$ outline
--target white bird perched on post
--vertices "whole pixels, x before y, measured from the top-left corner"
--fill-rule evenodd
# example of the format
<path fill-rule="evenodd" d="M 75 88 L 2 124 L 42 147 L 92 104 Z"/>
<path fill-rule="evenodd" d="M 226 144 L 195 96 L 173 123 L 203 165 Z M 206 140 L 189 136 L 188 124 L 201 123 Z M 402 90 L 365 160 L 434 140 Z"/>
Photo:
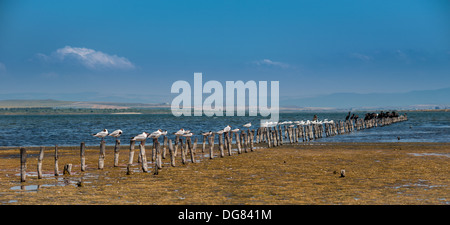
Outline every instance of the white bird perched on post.
<path fill-rule="evenodd" d="M 185 132 L 185 131 L 182 127 L 180 130 L 172 134 L 175 134 L 176 136 L 180 136 L 184 134 Z"/>
<path fill-rule="evenodd" d="M 109 134 L 108 133 L 107 129 L 102 130 L 104 131 L 99 132 L 96 134 L 91 134 L 96 137 L 102 138 L 102 142 L 104 138 L 105 137 Z"/>
<path fill-rule="evenodd" d="M 109 134 L 108 135 L 108 136 L 112 136 L 112 137 L 116 138 L 117 141 L 117 138 L 121 136 L 122 132 L 123 131 L 119 129 L 117 130 L 116 130 L 113 132 Z"/>
<path fill-rule="evenodd" d="M 163 130 L 159 129 L 158 130 L 148 135 L 148 138 L 158 138 L 161 134 L 162 136 L 162 131 Z"/>
<path fill-rule="evenodd" d="M 212 131 L 207 132 L 201 134 L 204 136 L 208 136 L 212 134 Z"/>
<path fill-rule="evenodd" d="M 166 130 L 162 132 L 161 131 L 161 135 L 165 136 L 166 134 L 167 136 L 167 130 Z"/>
<path fill-rule="evenodd" d="M 218 134 L 219 134 L 219 135 L 224 133 L 224 130 L 220 130 L 214 133 Z"/>
<path fill-rule="evenodd" d="M 189 133 L 191 132 L 181 135 L 184 137 L 190 137 L 194 135 L 194 133 Z"/>
<path fill-rule="evenodd" d="M 229 132 L 231 130 L 231 126 L 227 125 L 228 126 L 224 128 L 223 131 L 225 132 Z"/>
<path fill-rule="evenodd" d="M 142 141 L 146 140 L 149 134 L 150 133 L 144 132 L 143 133 L 131 138 L 131 140 L 138 141 Z"/>
<path fill-rule="evenodd" d="M 239 132 L 240 129 L 238 128 L 234 129 L 230 131 L 234 133 L 236 132 Z"/>
<path fill-rule="evenodd" d="M 244 123 L 243 127 L 248 128 L 252 126 L 251 123 L 252 122 L 245 124 Z"/>

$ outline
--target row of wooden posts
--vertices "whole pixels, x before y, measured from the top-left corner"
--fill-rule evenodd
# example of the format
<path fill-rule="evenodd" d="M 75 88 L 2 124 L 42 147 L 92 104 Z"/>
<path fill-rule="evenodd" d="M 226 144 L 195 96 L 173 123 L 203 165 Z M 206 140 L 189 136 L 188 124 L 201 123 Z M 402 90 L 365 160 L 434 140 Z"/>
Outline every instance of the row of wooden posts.
<path fill-rule="evenodd" d="M 322 138 L 324 133 L 326 137 L 348 133 L 357 130 L 367 129 L 379 126 L 385 126 L 390 124 L 407 120 L 407 116 L 399 116 L 401 117 L 365 120 L 361 119 L 355 120 L 339 121 L 335 123 L 313 123 L 306 125 L 279 125 L 271 127 L 261 127 L 256 130 L 256 134 L 254 129 L 242 130 L 239 132 L 224 132 L 223 135 L 214 133 L 208 136 L 203 136 L 202 149 L 201 148 L 202 155 L 209 150 L 209 158 L 213 160 L 214 156 L 215 136 L 218 135 L 219 156 L 232 155 L 232 149 L 233 133 L 235 137 L 235 144 L 238 154 L 252 152 L 255 150 L 254 143 L 266 143 L 268 148 L 279 146 L 288 143 L 308 142 L 317 139 Z M 185 144 L 183 144 L 183 138 L 177 136 L 173 141 L 164 135 L 162 148 L 157 138 L 153 138 L 152 161 L 154 164 L 154 174 L 158 175 L 158 170 L 162 169 L 162 159 L 166 158 L 168 149 L 170 160 L 170 166 L 176 167 L 175 159 L 180 149 L 181 161 L 183 165 L 188 162 L 186 158 L 189 154 L 191 163 L 196 163 L 196 152 L 198 139 L 195 137 L 193 145 L 190 137 L 185 137 Z M 139 162 L 143 172 L 149 172 L 148 167 L 145 140 L 140 142 L 139 147 L 138 161 Z M 20 148 L 21 172 L 21 182 L 26 182 L 26 170 L 27 152 L 25 148 Z M 135 140 L 130 140 L 129 157 L 127 164 L 127 175 L 132 174 L 132 168 L 135 152 Z M 105 164 L 106 147 L 103 139 L 100 144 L 100 149 L 98 163 L 98 169 L 103 169 Z M 42 146 L 38 157 L 37 170 L 38 179 L 42 179 L 43 175 L 42 170 L 42 165 L 44 157 L 44 149 Z M 85 144 L 83 141 L 80 146 L 80 167 L 82 172 L 86 171 Z M 116 140 L 114 148 L 114 167 L 119 167 L 119 160 L 120 140 Z M 55 146 L 54 163 L 54 175 L 59 177 L 58 152 L 58 146 Z M 64 164 L 63 175 L 72 175 L 72 164 Z"/>

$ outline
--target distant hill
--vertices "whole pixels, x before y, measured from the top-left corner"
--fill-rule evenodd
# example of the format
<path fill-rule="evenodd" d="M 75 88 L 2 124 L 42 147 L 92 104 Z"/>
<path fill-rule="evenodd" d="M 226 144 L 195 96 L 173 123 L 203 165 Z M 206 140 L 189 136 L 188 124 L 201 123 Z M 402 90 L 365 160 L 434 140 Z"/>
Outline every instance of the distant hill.
<path fill-rule="evenodd" d="M 417 106 L 442 107 L 446 107 L 450 106 L 450 88 L 442 88 L 444 89 L 418 91 L 414 91 L 403 93 L 372 93 L 368 94 L 346 93 L 338 93 L 306 98 L 293 98 L 280 100 L 280 106 L 289 107 L 322 107 L 345 108 L 369 108 L 392 107 L 412 107 Z"/>
<path fill-rule="evenodd" d="M 169 106 L 166 104 L 153 104 L 131 103 L 122 103 L 100 102 L 93 102 L 71 101 L 63 101 L 57 100 L 48 99 L 44 100 L 0 100 L 0 108 L 75 108 L 98 109 L 118 109 L 141 108 L 166 108 Z"/>

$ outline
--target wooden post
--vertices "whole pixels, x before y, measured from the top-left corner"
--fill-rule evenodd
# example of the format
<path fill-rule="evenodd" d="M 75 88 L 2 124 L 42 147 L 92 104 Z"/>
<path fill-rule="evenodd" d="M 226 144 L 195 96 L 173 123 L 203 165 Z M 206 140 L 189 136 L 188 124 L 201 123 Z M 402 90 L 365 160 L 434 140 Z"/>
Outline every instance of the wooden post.
<path fill-rule="evenodd" d="M 80 155 L 81 167 L 81 171 L 85 171 L 86 170 L 85 155 L 85 143 L 83 142 L 81 142 L 80 147 Z"/>
<path fill-rule="evenodd" d="M 254 142 L 253 144 L 254 136 L 254 128 L 253 130 L 249 130 L 250 132 L 250 141 L 249 139 L 250 143 L 250 151 L 255 151 L 253 150 L 254 148 Z"/>
<path fill-rule="evenodd" d="M 223 135 L 221 134 L 219 134 L 219 145 L 220 157 L 224 157 L 224 152 L 223 139 Z"/>
<path fill-rule="evenodd" d="M 162 153 L 160 144 L 158 140 L 156 138 L 156 144 L 155 148 L 156 154 L 156 160 L 155 160 L 157 169 L 162 169 Z"/>
<path fill-rule="evenodd" d="M 55 176 L 59 176 L 58 160 L 59 156 L 58 155 L 58 145 L 55 145 L 55 157 L 54 155 L 55 161 L 55 167 L 54 172 L 55 170 L 54 174 Z"/>
<path fill-rule="evenodd" d="M 272 147 L 271 144 L 270 136 L 270 132 L 267 126 L 265 129 L 266 130 L 266 134 L 267 138 L 268 148 Z"/>
<path fill-rule="evenodd" d="M 20 161 L 21 167 L 20 171 L 21 177 L 21 182 L 25 182 L 26 180 L 26 166 L 27 156 L 27 152 L 25 148 L 21 148 L 20 151 Z"/>
<path fill-rule="evenodd" d="M 191 162 L 194 163 L 195 163 L 195 150 L 197 146 L 197 142 L 198 140 L 199 139 L 195 138 L 194 143 L 192 149 L 191 148 L 191 143 L 189 144 L 189 148 L 191 156 Z"/>
<path fill-rule="evenodd" d="M 43 175 L 42 177 L 42 165 L 44 157 L 44 147 L 40 147 L 40 152 L 39 154 L 37 167 L 38 179 L 42 179 Z"/>
<path fill-rule="evenodd" d="M 119 165 L 119 156 L 120 144 L 120 140 L 117 139 L 115 144 L 114 151 L 114 167 L 118 167 Z"/>
<path fill-rule="evenodd" d="M 235 132 L 235 136 L 237 148 L 238 150 L 238 154 L 241 154 L 242 153 L 241 148 L 240 139 L 239 132 Z"/>
<path fill-rule="evenodd" d="M 142 170 L 144 172 L 148 172 L 148 168 L 146 155 L 145 150 L 145 144 L 146 140 L 145 140 L 141 141 L 141 142 L 139 146 L 140 151 L 139 155 L 140 154 Z"/>
<path fill-rule="evenodd" d="M 168 144 L 168 140 L 167 136 L 164 136 L 163 141 L 162 157 L 162 159 L 165 159 L 166 158 L 166 154 L 167 150 L 166 152 L 166 147 Z"/>
<path fill-rule="evenodd" d="M 175 167 L 175 153 L 173 147 L 172 140 L 169 140 L 168 145 L 170 156 L 171 162 L 171 166 L 174 167 Z"/>
<path fill-rule="evenodd" d="M 231 148 L 232 148 L 231 137 L 232 133 L 231 132 L 227 132 L 225 133 L 227 146 L 226 146 L 228 151 L 228 155 L 230 156 L 232 155 Z"/>
<path fill-rule="evenodd" d="M 215 134 L 213 133 L 209 138 L 209 145 L 210 149 L 209 151 L 210 157 L 210 159 L 213 159 L 214 155 L 213 153 L 214 145 L 215 138 Z"/>
<path fill-rule="evenodd" d="M 63 171 L 63 175 L 71 175 L 72 164 L 66 164 L 64 167 Z"/>
<path fill-rule="evenodd" d="M 187 163 L 186 162 L 186 154 L 185 149 L 183 145 L 183 139 L 180 138 L 181 154 L 182 165 L 183 164 Z"/>
<path fill-rule="evenodd" d="M 104 167 L 105 151 L 105 142 L 103 139 L 100 144 L 100 149 L 99 158 L 98 165 L 98 169 L 103 169 Z"/>
<path fill-rule="evenodd" d="M 130 140 L 130 146 L 129 159 L 128 164 L 127 166 L 132 164 L 133 163 L 134 153 L 135 146 L 135 142 L 134 140 Z"/>
<path fill-rule="evenodd" d="M 157 170 L 159 170 L 161 165 L 160 164 L 160 160 L 156 159 L 155 159 L 154 169 L 155 169 L 154 175 L 158 175 L 159 171 Z M 159 156 L 159 157 L 161 156 L 160 149 L 160 145 L 158 141 L 159 140 L 156 140 L 155 149 L 155 154 Z"/>
<path fill-rule="evenodd" d="M 202 149 L 202 153 L 204 153 L 206 146 L 206 142 L 207 136 L 205 135 L 203 135 Z"/>
<path fill-rule="evenodd" d="M 247 153 L 248 153 L 247 147 L 246 136 L 247 135 L 245 131 L 242 130 L 241 133 L 241 141 L 244 148 L 244 152 Z"/>
<path fill-rule="evenodd" d="M 156 159 L 156 143 L 157 139 L 153 138 L 153 142 L 152 155 L 152 161 L 153 163 Z"/>

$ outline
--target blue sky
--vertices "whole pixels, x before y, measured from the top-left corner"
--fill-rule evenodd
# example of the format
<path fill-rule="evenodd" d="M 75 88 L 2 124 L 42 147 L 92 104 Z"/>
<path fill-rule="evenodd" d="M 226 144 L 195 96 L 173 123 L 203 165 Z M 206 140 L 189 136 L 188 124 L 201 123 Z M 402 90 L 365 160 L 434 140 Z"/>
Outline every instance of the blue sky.
<path fill-rule="evenodd" d="M 450 87 L 450 1 L 405 0 L 393 1 L 219 1 L 16 1 L 2 0 L 0 6 L 0 96 L 22 96 L 26 93 L 37 98 L 49 95 L 84 99 L 87 92 L 99 98 L 114 97 L 121 101 L 156 102 L 170 95 L 170 86 L 177 80 L 193 81 L 193 72 L 203 72 L 203 81 L 212 80 L 224 81 L 229 80 L 280 81 L 280 97 L 303 97 L 342 92 L 367 93 L 386 93 L 445 88 Z"/>

